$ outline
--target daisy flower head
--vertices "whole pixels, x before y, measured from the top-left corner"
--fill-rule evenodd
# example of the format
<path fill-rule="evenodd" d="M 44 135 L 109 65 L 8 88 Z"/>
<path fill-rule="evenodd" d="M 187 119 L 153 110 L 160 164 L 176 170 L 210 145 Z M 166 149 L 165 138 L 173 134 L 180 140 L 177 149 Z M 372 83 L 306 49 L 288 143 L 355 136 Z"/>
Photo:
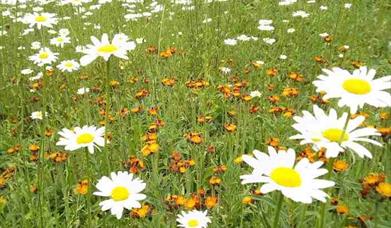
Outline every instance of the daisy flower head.
<path fill-rule="evenodd" d="M 106 61 L 113 55 L 119 58 L 128 60 L 127 52 L 135 49 L 136 45 L 134 41 L 129 41 L 127 36 L 123 34 L 116 34 L 111 42 L 110 42 L 107 34 L 106 33 L 102 35 L 102 39 L 99 40 L 94 36 L 91 37 L 92 44 L 88 44 L 85 48 L 81 49 L 81 52 L 85 54 L 80 60 L 81 66 L 85 66 L 93 62 L 96 58 L 101 57 Z"/>
<path fill-rule="evenodd" d="M 60 35 L 60 36 L 53 38 L 50 40 L 50 44 L 56 46 L 56 47 L 60 47 L 63 48 L 65 44 L 67 44 L 71 43 L 70 41 L 70 37 Z"/>
<path fill-rule="evenodd" d="M 206 228 L 208 225 L 208 223 L 211 223 L 210 217 L 207 215 L 207 211 L 203 211 L 193 210 L 189 212 L 186 212 L 182 211 L 177 217 L 178 227 L 189 228 Z"/>
<path fill-rule="evenodd" d="M 110 210 L 112 215 L 114 215 L 119 219 L 122 217 L 124 208 L 130 210 L 133 208 L 141 208 L 140 200 L 144 200 L 147 196 L 139 193 L 145 189 L 146 185 L 143 181 L 138 178 L 133 178 L 133 174 L 125 171 L 120 171 L 116 173 L 114 172 L 111 173 L 110 177 L 104 176 L 99 180 L 96 186 L 98 190 L 92 194 L 99 196 L 107 197 L 111 198 L 98 203 L 103 211 Z"/>
<path fill-rule="evenodd" d="M 359 127 L 366 118 L 363 116 L 359 116 L 347 123 L 346 130 L 344 131 L 345 124 L 348 117 L 348 113 L 343 113 L 339 119 L 336 110 L 331 109 L 328 115 L 321 109 L 314 104 L 313 109 L 314 115 L 307 111 L 303 111 L 303 117 L 295 116 L 293 119 L 297 122 L 291 126 L 300 133 L 289 138 L 292 139 L 299 139 L 301 140 L 300 144 L 313 144 L 314 149 L 318 150 L 322 148 L 326 148 L 326 158 L 336 157 L 347 149 L 350 149 L 362 158 L 365 157 L 372 158 L 372 155 L 366 148 L 359 144 L 359 142 L 367 142 L 378 146 L 382 146 L 382 144 L 367 137 L 374 136 L 380 136 L 380 133 L 375 128 Z"/>
<path fill-rule="evenodd" d="M 22 22 L 25 24 L 29 24 L 30 29 L 31 28 L 35 26 L 38 28 L 36 29 L 42 29 L 40 28 L 45 27 L 52 28 L 54 24 L 57 24 L 58 19 L 57 19 L 55 14 L 51 13 L 41 12 L 40 13 L 34 12 L 34 13 L 30 14 L 32 13 L 27 14 L 22 18 Z"/>
<path fill-rule="evenodd" d="M 318 79 L 312 83 L 317 87 L 317 92 L 324 92 L 325 94 L 324 99 L 336 98 L 340 98 L 338 103 L 339 107 L 348 106 L 352 114 L 357 112 L 358 108 L 362 108 L 366 103 L 375 107 L 386 107 L 391 106 L 391 94 L 385 91 L 386 90 L 391 88 L 391 75 L 380 78 L 374 79 L 377 70 L 371 69 L 369 71 L 367 67 L 361 67 L 355 70 L 351 74 L 349 71 L 336 67 L 330 70 L 326 69 L 323 69 L 324 74 L 318 76 Z"/>
<path fill-rule="evenodd" d="M 61 62 L 57 67 L 59 69 L 63 72 L 70 72 L 77 71 L 80 67 L 79 63 L 74 60 L 65 60 Z"/>
<path fill-rule="evenodd" d="M 293 201 L 305 203 L 311 203 L 313 198 L 322 202 L 326 202 L 327 194 L 320 189 L 322 189 L 334 186 L 335 182 L 316 178 L 327 173 L 327 169 L 320 168 L 323 164 L 323 162 L 319 161 L 312 163 L 306 158 L 301 159 L 295 166 L 296 156 L 294 149 L 289 149 L 286 151 L 277 151 L 272 147 L 268 147 L 268 154 L 255 150 L 253 151 L 254 157 L 247 155 L 242 156 L 243 160 L 254 169 L 252 173 L 248 175 L 243 175 L 239 177 L 242 179 L 242 184 L 257 183 L 264 183 L 261 188 L 260 191 L 265 194 L 276 190 L 280 191 L 284 196 L 293 200 Z"/>
<path fill-rule="evenodd" d="M 39 66 L 42 66 L 46 64 L 50 64 L 56 61 L 57 59 L 58 53 L 54 53 L 48 48 L 44 47 L 39 50 L 39 52 L 29 57 L 29 60 L 35 62 L 33 63 Z"/>
<path fill-rule="evenodd" d="M 99 147 L 103 147 L 105 143 L 104 140 L 105 127 L 98 128 L 98 129 L 94 126 L 88 126 L 86 125 L 81 128 L 76 126 L 73 130 L 70 130 L 65 128 L 61 130 L 58 134 L 61 136 L 59 140 L 55 145 L 61 146 L 65 146 L 65 150 L 73 151 L 82 148 L 87 147 L 89 153 L 93 154 L 96 147 L 99 151 Z"/>

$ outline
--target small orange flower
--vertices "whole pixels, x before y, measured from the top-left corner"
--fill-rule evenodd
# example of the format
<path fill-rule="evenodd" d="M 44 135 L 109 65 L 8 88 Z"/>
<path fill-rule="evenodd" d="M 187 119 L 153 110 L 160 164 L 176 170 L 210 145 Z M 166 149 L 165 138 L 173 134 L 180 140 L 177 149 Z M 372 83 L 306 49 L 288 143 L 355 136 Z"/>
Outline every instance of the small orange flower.
<path fill-rule="evenodd" d="M 341 172 L 346 171 L 349 167 L 348 163 L 346 161 L 342 160 L 335 160 L 333 164 L 333 170 L 337 172 Z"/>
<path fill-rule="evenodd" d="M 88 193 L 89 185 L 89 181 L 86 179 L 79 181 L 74 190 L 76 194 L 84 195 Z"/>
<path fill-rule="evenodd" d="M 216 205 L 218 201 L 217 197 L 213 196 L 208 196 L 205 200 L 205 206 L 209 209 L 210 209 L 216 206 Z"/>
<path fill-rule="evenodd" d="M 296 72 L 290 72 L 289 74 L 288 72 L 288 77 L 293 80 L 299 82 L 303 82 L 304 80 L 304 79 L 303 75 Z"/>
<path fill-rule="evenodd" d="M 195 144 L 201 144 L 203 142 L 202 135 L 199 133 L 189 133 L 185 135 L 188 141 Z"/>
<path fill-rule="evenodd" d="M 162 81 L 162 83 L 163 85 L 172 87 L 173 86 L 176 84 L 176 79 L 172 78 L 164 78 Z"/>
<path fill-rule="evenodd" d="M 271 138 L 269 138 L 266 143 L 266 144 L 271 146 L 274 147 L 278 147 L 280 143 L 280 142 L 279 138 L 273 137 Z"/>
<path fill-rule="evenodd" d="M 131 217 L 136 218 L 143 218 L 147 217 L 151 215 L 153 210 L 152 206 L 151 206 L 147 204 L 143 204 L 141 208 L 133 208 L 130 213 Z"/>
<path fill-rule="evenodd" d="M 387 198 L 391 198 L 391 185 L 390 183 L 382 182 L 381 184 L 380 182 L 376 188 L 376 191 L 383 197 Z"/>
<path fill-rule="evenodd" d="M 347 205 L 343 204 L 338 204 L 336 208 L 337 213 L 343 215 L 348 213 L 349 211 L 349 207 L 348 209 Z"/>
<path fill-rule="evenodd" d="M 286 89 L 285 87 L 282 93 L 283 96 L 290 97 L 294 97 L 298 96 L 299 92 L 300 91 L 296 88 L 287 87 Z"/>
<path fill-rule="evenodd" d="M 222 181 L 219 177 L 215 176 L 212 176 L 209 180 L 209 184 L 214 185 L 220 185 Z"/>
<path fill-rule="evenodd" d="M 271 77 L 273 77 L 277 75 L 278 73 L 278 72 L 277 68 L 269 68 L 268 70 L 267 68 L 266 74 Z"/>
<path fill-rule="evenodd" d="M 226 123 L 225 125 L 224 123 L 224 128 L 229 132 L 235 132 L 237 128 L 238 127 L 234 124 L 230 123 Z"/>
<path fill-rule="evenodd" d="M 253 202 L 253 198 L 250 196 L 246 196 L 242 199 L 242 203 L 245 204 L 252 204 Z"/>

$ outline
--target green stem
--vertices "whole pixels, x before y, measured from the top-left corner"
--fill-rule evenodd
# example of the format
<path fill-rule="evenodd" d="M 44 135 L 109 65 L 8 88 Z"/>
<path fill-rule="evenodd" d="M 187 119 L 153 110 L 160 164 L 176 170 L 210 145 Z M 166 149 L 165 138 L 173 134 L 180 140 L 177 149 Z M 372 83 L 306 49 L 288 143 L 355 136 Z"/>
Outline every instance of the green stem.
<path fill-rule="evenodd" d="M 88 184 L 90 185 L 92 179 L 91 170 L 90 158 L 88 150 L 86 149 L 85 153 L 86 159 L 86 169 Z M 86 196 L 87 206 L 86 204 L 87 210 L 87 215 L 88 213 L 87 219 L 88 223 L 88 227 L 92 227 L 91 224 L 91 198 L 90 191 L 88 191 Z"/>
<path fill-rule="evenodd" d="M 277 228 L 278 226 L 279 219 L 280 217 L 280 213 L 282 206 L 284 197 L 283 197 L 282 193 L 279 193 L 277 206 L 274 219 L 272 228 Z"/>
<path fill-rule="evenodd" d="M 108 142 L 108 136 L 109 116 L 110 100 L 109 90 L 110 88 L 110 58 L 106 63 L 106 68 L 105 87 L 105 126 L 104 147 L 104 155 L 106 159 L 107 166 L 111 171 L 111 165 L 110 161 L 111 159 L 111 153 L 107 153 L 108 149 L 107 140 Z"/>
<path fill-rule="evenodd" d="M 307 210 L 308 205 L 306 204 L 304 205 L 303 205 L 301 213 L 300 212 L 299 222 L 297 226 L 299 228 L 301 228 L 305 219 L 305 215 Z"/>
<path fill-rule="evenodd" d="M 321 207 L 320 213 L 319 228 L 324 228 L 325 219 L 326 211 L 326 207 L 327 203 L 323 203 Z M 339 140 L 338 143 L 341 144 L 343 140 L 345 133 L 347 129 L 348 124 L 350 120 L 351 116 L 350 112 L 349 112 L 345 122 L 343 130 Z M 330 158 L 328 162 L 327 167 L 328 172 L 326 178 L 328 179 L 331 177 L 333 165 L 335 159 L 334 158 Z M 330 188 L 327 193 L 329 194 L 330 192 Z"/>

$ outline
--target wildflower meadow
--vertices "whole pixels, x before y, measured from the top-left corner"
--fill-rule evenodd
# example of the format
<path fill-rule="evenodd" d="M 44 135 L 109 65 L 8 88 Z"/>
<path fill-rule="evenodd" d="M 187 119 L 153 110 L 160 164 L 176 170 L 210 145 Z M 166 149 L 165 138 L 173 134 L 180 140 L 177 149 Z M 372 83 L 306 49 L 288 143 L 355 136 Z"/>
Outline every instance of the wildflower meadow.
<path fill-rule="evenodd" d="M 274 228 L 292 227 L 297 228 L 389 228 L 391 224 L 391 2 L 382 0 L 0 0 L 0 227 L 95 227 Z"/>

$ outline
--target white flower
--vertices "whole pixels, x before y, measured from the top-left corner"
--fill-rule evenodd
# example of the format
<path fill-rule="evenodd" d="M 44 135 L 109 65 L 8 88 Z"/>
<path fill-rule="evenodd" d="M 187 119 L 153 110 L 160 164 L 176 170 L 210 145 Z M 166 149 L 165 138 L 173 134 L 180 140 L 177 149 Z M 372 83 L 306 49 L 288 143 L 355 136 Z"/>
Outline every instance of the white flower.
<path fill-rule="evenodd" d="M 32 70 L 28 68 L 24 69 L 21 71 L 21 74 L 26 75 L 33 73 L 33 70 Z"/>
<path fill-rule="evenodd" d="M 43 116 L 42 111 L 34 111 L 36 112 L 32 112 L 30 117 L 32 118 L 30 119 L 35 119 L 42 120 L 43 118 Z M 47 114 L 45 111 L 45 116 L 47 116 Z"/>
<path fill-rule="evenodd" d="M 77 91 L 77 94 L 82 95 L 88 93 L 89 93 L 90 89 L 89 88 L 81 87 L 83 88 L 79 88 Z"/>
<path fill-rule="evenodd" d="M 343 131 L 348 115 L 347 113 L 343 113 L 339 119 L 336 110 L 331 109 L 328 115 L 321 109 L 314 104 L 313 109 L 314 115 L 307 111 L 303 111 L 303 117 L 295 116 L 293 119 L 297 122 L 291 126 L 300 133 L 289 138 L 292 139 L 299 139 L 301 140 L 300 144 L 313 144 L 314 149 L 318 150 L 322 148 L 326 148 L 326 157 L 329 158 L 338 156 L 340 152 L 344 152 L 346 149 L 350 149 L 361 157 L 367 157 L 372 158 L 372 155 L 366 148 L 359 144 L 359 142 L 365 142 L 380 146 L 382 144 L 367 137 L 372 136 L 378 136 L 381 134 L 374 128 L 358 128 L 366 118 L 362 116 L 359 116 L 354 119 L 349 121 L 345 132 Z"/>
<path fill-rule="evenodd" d="M 61 62 L 57 67 L 59 69 L 63 72 L 68 71 L 66 72 L 70 72 L 77 71 L 80 67 L 79 63 L 74 60 L 65 60 Z"/>
<path fill-rule="evenodd" d="M 263 38 L 263 41 L 268 44 L 271 45 L 275 43 L 277 41 L 273 38 Z"/>
<path fill-rule="evenodd" d="M 210 217 L 207 215 L 207 211 L 203 211 L 193 210 L 189 212 L 186 212 L 182 211 L 177 217 L 178 227 L 189 228 L 206 228 L 208 225 L 208 223 L 211 223 Z"/>
<path fill-rule="evenodd" d="M 242 184 L 255 183 L 264 183 L 260 190 L 263 193 L 268 193 L 275 190 L 281 191 L 283 195 L 297 202 L 307 203 L 311 203 L 313 198 L 326 203 L 327 194 L 321 190 L 335 185 L 335 183 L 327 180 L 317 179 L 316 178 L 329 172 L 325 169 L 320 168 L 323 164 L 323 162 L 319 161 L 312 163 L 306 158 L 301 159 L 295 166 L 296 156 L 294 149 L 289 149 L 286 151 L 277 151 L 272 147 L 268 147 L 268 154 L 255 150 L 253 151 L 254 157 L 247 155 L 242 156 L 243 160 L 254 169 L 252 173 L 248 175 L 243 175 L 239 177 L 242 179 Z"/>
<path fill-rule="evenodd" d="M 344 8 L 349 9 L 351 8 L 352 4 L 350 3 L 345 3 L 344 6 Z"/>
<path fill-rule="evenodd" d="M 231 71 L 231 69 L 227 67 L 219 67 L 219 70 L 224 74 L 229 74 Z"/>
<path fill-rule="evenodd" d="M 40 28 L 45 27 L 52 28 L 54 24 L 57 24 L 57 19 L 55 16 L 57 15 L 50 13 L 44 13 L 46 12 L 41 13 L 33 12 L 35 13 L 30 14 L 32 13 L 27 14 L 22 18 L 22 22 L 29 25 L 30 28 L 37 26 L 38 29 L 42 29 Z"/>
<path fill-rule="evenodd" d="M 287 33 L 292 33 L 296 31 L 294 28 L 289 28 L 288 30 L 287 28 Z"/>
<path fill-rule="evenodd" d="M 111 178 L 104 176 L 99 180 L 96 186 L 99 191 L 93 193 L 94 195 L 107 197 L 111 198 L 99 203 L 103 212 L 110 209 L 112 215 L 115 215 L 118 220 L 122 217 L 124 208 L 130 210 L 133 208 L 140 208 L 141 204 L 137 201 L 144 200 L 147 196 L 139 193 L 145 189 L 146 185 L 143 181 L 138 178 L 133 178 L 133 174 L 129 173 L 125 171 L 123 172 L 120 171 L 116 173 L 112 172 L 110 176 Z"/>
<path fill-rule="evenodd" d="M 225 45 L 233 46 L 237 44 L 237 40 L 235 39 L 225 39 L 224 42 Z"/>
<path fill-rule="evenodd" d="M 359 107 L 362 108 L 366 103 L 375 107 L 386 107 L 391 106 L 391 94 L 383 90 L 391 89 L 391 75 L 376 79 L 374 79 L 376 72 L 373 68 L 368 71 L 367 67 L 362 67 L 359 69 L 354 70 L 352 74 L 347 71 L 337 67 L 330 69 L 323 69 L 324 75 L 317 76 L 319 80 L 314 81 L 313 83 L 317 88 L 316 92 L 325 92 L 324 99 L 336 98 L 340 98 L 338 103 L 339 107 L 348 106 L 352 114 L 356 113 Z"/>
<path fill-rule="evenodd" d="M 257 90 L 253 91 L 250 93 L 250 96 L 254 98 L 255 97 L 261 97 L 262 93 Z"/>
<path fill-rule="evenodd" d="M 300 17 L 305 18 L 309 16 L 311 14 L 304 12 L 306 11 L 300 10 L 298 11 L 296 11 L 292 13 L 292 16 L 295 17 Z"/>
<path fill-rule="evenodd" d="M 54 46 L 59 47 L 63 48 L 65 43 L 66 44 L 71 43 L 70 40 L 70 38 L 66 36 L 62 36 L 63 35 L 50 39 L 50 44 L 52 45 L 56 45 Z"/>
<path fill-rule="evenodd" d="M 282 54 L 281 56 L 280 54 L 279 58 L 282 60 L 286 60 L 287 58 L 287 56 Z"/>
<path fill-rule="evenodd" d="M 103 57 L 105 61 L 108 61 L 111 56 L 113 55 L 119 58 L 128 60 L 127 52 L 135 49 L 136 45 L 134 41 L 129 41 L 127 36 L 123 34 L 116 34 L 111 42 L 110 42 L 106 33 L 102 35 L 101 41 L 96 38 L 97 37 L 92 36 L 91 38 L 92 44 L 88 44 L 85 49 L 81 50 L 85 54 L 80 60 L 81 66 L 85 66 L 89 64 L 99 57 Z"/>
<path fill-rule="evenodd" d="M 36 50 L 41 48 L 41 43 L 37 41 L 33 42 L 31 44 L 31 49 Z"/>
<path fill-rule="evenodd" d="M 29 59 L 39 66 L 42 66 L 46 64 L 50 64 L 56 61 L 58 53 L 53 53 L 49 48 L 43 47 L 45 48 L 41 48 L 38 53 L 34 55 L 29 57 Z"/>
<path fill-rule="evenodd" d="M 97 129 L 95 126 L 86 126 L 81 127 L 76 127 L 72 130 L 70 130 L 65 128 L 61 130 L 58 134 L 61 136 L 59 140 L 55 145 L 61 146 L 65 146 L 65 150 L 73 151 L 82 148 L 87 147 L 90 154 L 94 154 L 94 148 L 100 149 L 98 148 L 104 146 L 104 138 L 105 128 L 103 127 Z"/>

